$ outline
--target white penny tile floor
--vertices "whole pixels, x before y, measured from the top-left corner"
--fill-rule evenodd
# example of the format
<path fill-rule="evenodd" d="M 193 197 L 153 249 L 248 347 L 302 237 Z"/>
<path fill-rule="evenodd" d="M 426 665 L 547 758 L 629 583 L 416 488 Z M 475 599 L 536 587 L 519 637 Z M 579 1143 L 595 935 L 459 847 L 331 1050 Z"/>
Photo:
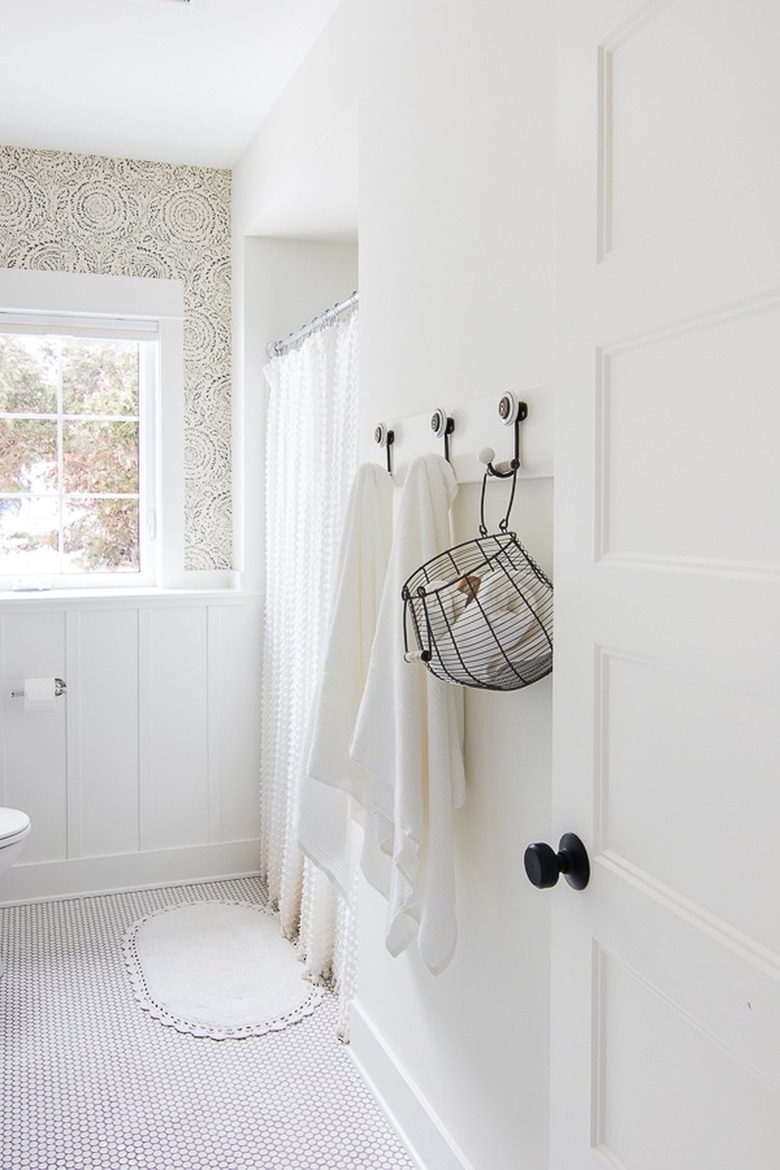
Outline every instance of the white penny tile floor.
<path fill-rule="evenodd" d="M 120 946 L 126 929 L 145 914 L 179 902 L 222 899 L 263 903 L 264 889 L 257 879 L 233 880 L 0 907 L 0 952 L 8 968 L 0 983 L 0 1061 L 3 1067 L 0 1106 L 0 1170 L 413 1170 L 413 1162 L 354 1068 L 349 1052 L 336 1038 L 336 1003 L 329 994 L 309 1017 L 280 1031 L 238 1040 L 196 1037 L 159 1024 L 135 1000 Z"/>

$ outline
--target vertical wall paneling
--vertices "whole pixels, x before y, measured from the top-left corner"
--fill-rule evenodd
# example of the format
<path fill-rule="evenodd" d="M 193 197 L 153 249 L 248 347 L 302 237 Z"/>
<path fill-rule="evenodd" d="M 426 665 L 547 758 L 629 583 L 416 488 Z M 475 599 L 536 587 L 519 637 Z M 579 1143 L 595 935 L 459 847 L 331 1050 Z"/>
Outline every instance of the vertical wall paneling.
<path fill-rule="evenodd" d="M 221 837 L 221 788 L 222 784 L 219 715 L 222 697 L 221 692 L 224 686 L 222 649 L 223 643 L 223 611 L 216 607 L 209 607 L 206 612 L 207 624 L 207 670 L 206 674 L 208 719 L 207 754 L 208 778 L 207 792 L 208 806 L 208 842 L 218 841 Z"/>
<path fill-rule="evenodd" d="M 2 701 L 0 701 L 0 805 L 8 806 L 7 789 L 7 773 L 6 756 L 7 730 L 6 709 L 11 701 L 10 696 L 11 686 L 5 670 L 6 657 L 5 650 L 5 622 L 0 618 L 0 662 L 3 668 L 0 672 L 0 685 L 2 685 Z"/>
<path fill-rule="evenodd" d="M 141 842 L 143 850 L 197 845 L 208 841 L 207 668 L 207 618 L 205 605 L 192 605 L 152 611 L 151 668 L 151 767 L 142 807 Z"/>
<path fill-rule="evenodd" d="M 82 822 L 82 746 L 80 709 L 82 688 L 80 684 L 82 678 L 80 646 L 81 614 L 78 610 L 64 613 L 65 627 L 65 658 L 66 662 L 65 683 L 71 683 L 64 699 L 66 732 L 66 786 L 67 832 L 66 855 L 68 859 L 83 857 Z"/>
<path fill-rule="evenodd" d="M 10 699 L 10 690 L 23 687 L 25 677 L 66 677 L 64 613 L 50 610 L 42 612 L 26 607 L 12 618 L 5 617 L 4 696 L 7 717 L 5 747 L 6 777 L 6 799 L 9 806 L 23 809 L 31 818 L 33 830 L 25 846 L 24 857 L 27 862 L 60 860 L 66 857 L 67 804 L 66 797 L 66 698 L 55 699 L 49 707 L 30 713 L 26 712 L 24 698 Z"/>
<path fill-rule="evenodd" d="M 0 706 L 0 803 L 21 808 L 30 815 L 34 827 L 17 864 L 3 878 L 0 901 L 66 895 L 256 871 L 259 830 L 259 675 L 261 656 L 261 603 L 256 597 L 215 593 L 152 596 L 0 598 L 0 644 L 3 694 Z M 11 699 L 10 691 L 35 676 L 59 676 L 67 681 L 67 694 L 39 713 L 25 714 L 24 699 Z"/>
<path fill-rule="evenodd" d="M 147 818 L 147 805 L 153 780 L 152 733 L 153 690 L 152 661 L 153 614 L 151 609 L 142 608 L 138 612 L 138 649 L 137 658 L 138 680 L 138 718 L 137 737 L 139 761 L 138 766 L 138 803 L 137 850 L 142 850 L 141 828 Z"/>
<path fill-rule="evenodd" d="M 260 671 L 261 661 L 261 605 L 252 602 L 243 606 L 220 607 L 219 669 L 212 668 L 212 676 L 219 681 L 214 699 L 216 716 L 211 720 L 219 734 L 219 760 L 221 772 L 220 801 L 222 839 L 232 840 L 253 839 L 259 836 Z"/>
<path fill-rule="evenodd" d="M 130 852 L 137 849 L 139 837 L 138 650 L 138 611 L 133 608 L 103 608 L 68 615 L 69 623 L 77 618 L 79 663 L 77 698 L 79 749 L 78 773 L 69 772 L 69 785 L 80 792 L 81 837 L 84 856 Z"/>

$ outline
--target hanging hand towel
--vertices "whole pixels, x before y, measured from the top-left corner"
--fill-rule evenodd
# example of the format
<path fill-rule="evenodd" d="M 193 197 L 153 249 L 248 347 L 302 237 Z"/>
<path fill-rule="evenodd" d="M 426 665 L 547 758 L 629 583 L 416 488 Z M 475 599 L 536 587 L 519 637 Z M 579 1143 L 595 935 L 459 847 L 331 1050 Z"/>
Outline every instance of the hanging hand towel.
<path fill-rule="evenodd" d="M 363 861 L 364 873 L 388 899 L 386 945 L 392 954 L 398 954 L 416 937 L 419 951 L 430 972 L 439 973 L 448 965 L 456 943 L 454 863 L 452 853 L 452 810 L 464 802 L 463 733 L 463 691 L 437 679 L 419 663 L 407 663 L 404 658 L 402 586 L 416 567 L 451 545 L 449 509 L 458 487 L 450 464 L 437 454 L 412 460 L 402 490 L 390 559 L 366 683 L 351 747 L 352 759 L 373 773 L 367 792 L 367 808 L 375 815 L 375 838 L 367 824 Z M 375 840 L 390 860 L 382 873 L 370 851 Z"/>
<path fill-rule="evenodd" d="M 391 546 L 393 483 L 386 470 L 374 463 L 359 467 L 350 495 L 339 557 L 339 572 L 334 608 L 322 675 L 315 704 L 312 738 L 308 762 L 308 774 L 298 787 L 294 828 L 301 852 L 329 877 L 346 901 L 350 895 L 351 869 L 349 857 L 349 796 L 363 804 L 366 772 L 349 758 L 349 746 L 364 686 Z"/>

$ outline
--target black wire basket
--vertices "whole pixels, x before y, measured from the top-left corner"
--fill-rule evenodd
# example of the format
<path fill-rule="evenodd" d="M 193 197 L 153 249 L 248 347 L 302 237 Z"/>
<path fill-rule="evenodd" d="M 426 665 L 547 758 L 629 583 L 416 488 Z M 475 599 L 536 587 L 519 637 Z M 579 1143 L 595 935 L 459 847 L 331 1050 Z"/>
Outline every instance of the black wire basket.
<path fill-rule="evenodd" d="M 442 552 L 417 569 L 403 585 L 405 655 L 408 661 L 421 660 L 434 675 L 449 683 L 493 690 L 513 690 L 535 683 L 551 672 L 553 656 L 553 585 L 513 533 L 507 530 L 514 492 L 514 482 L 508 511 L 497 532 L 489 535 L 484 525 L 485 485 L 483 481 L 480 536 Z"/>

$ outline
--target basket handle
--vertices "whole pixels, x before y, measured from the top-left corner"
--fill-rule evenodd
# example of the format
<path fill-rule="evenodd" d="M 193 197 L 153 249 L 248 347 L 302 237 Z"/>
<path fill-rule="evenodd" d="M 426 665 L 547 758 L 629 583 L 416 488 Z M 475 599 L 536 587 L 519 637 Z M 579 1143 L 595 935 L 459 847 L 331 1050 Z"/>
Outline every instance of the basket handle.
<path fill-rule="evenodd" d="M 507 509 L 504 517 L 499 523 L 499 529 L 503 534 L 508 530 L 509 518 L 513 505 L 515 496 L 517 477 L 517 468 L 515 468 L 511 475 L 512 485 Z M 486 488 L 490 472 L 486 471 L 483 476 L 480 503 L 480 518 L 479 531 L 481 536 L 486 536 L 488 532 L 485 522 L 485 504 Z"/>
<path fill-rule="evenodd" d="M 423 644 L 422 633 L 419 629 L 412 603 L 412 599 L 406 584 L 402 591 L 402 598 L 404 603 L 403 618 L 404 658 L 406 662 L 422 661 L 426 663 L 432 659 L 430 631 L 428 628 L 428 648 L 426 649 Z M 410 614 L 417 636 L 416 640 L 420 650 L 411 650 L 408 628 Z"/>

